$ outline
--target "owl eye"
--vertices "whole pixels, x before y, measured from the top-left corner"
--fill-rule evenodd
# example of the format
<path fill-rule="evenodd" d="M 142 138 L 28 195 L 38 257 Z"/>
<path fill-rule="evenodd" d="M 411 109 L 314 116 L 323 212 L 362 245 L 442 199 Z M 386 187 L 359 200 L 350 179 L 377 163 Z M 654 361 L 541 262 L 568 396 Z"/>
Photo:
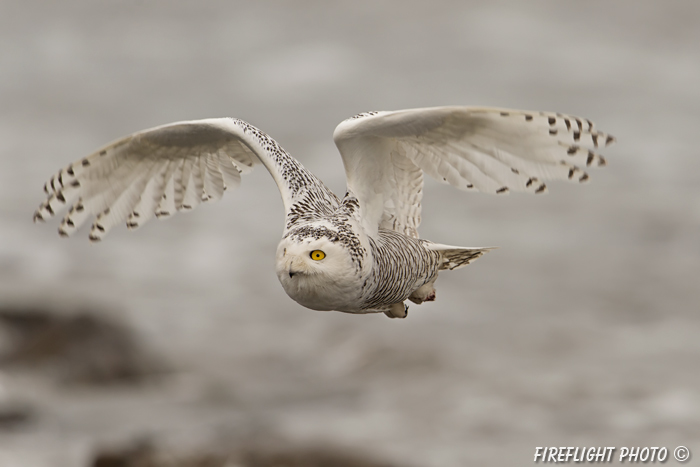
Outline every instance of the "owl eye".
<path fill-rule="evenodd" d="M 318 261 L 319 261 L 325 258 L 325 256 L 326 256 L 324 252 L 320 250 L 313 250 L 310 254 L 310 256 L 313 260 Z"/>

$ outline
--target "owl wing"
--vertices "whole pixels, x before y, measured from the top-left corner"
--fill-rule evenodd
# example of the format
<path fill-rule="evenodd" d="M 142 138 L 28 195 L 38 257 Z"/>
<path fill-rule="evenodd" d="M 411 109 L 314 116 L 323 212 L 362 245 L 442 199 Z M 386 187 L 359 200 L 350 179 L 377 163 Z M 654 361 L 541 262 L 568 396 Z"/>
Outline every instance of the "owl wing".
<path fill-rule="evenodd" d="M 58 229 L 60 236 L 70 236 L 89 218 L 95 216 L 89 238 L 94 241 L 101 240 L 117 223 L 125 222 L 129 229 L 138 228 L 153 217 L 165 218 L 177 212 L 193 209 L 202 202 L 220 199 L 225 190 L 238 187 L 242 174 L 249 172 L 257 162 L 262 162 L 274 179 L 281 193 L 287 218 L 287 228 L 300 217 L 311 216 L 318 212 L 330 211 L 338 205 L 338 199 L 318 179 L 287 153 L 270 137 L 255 127 L 241 120 L 226 117 L 174 123 L 138 132 L 115 141 L 89 156 L 62 169 L 45 184 L 44 189 L 48 197 L 40 206 L 33 217 L 35 221 L 48 219 L 73 202 Z"/>
<path fill-rule="evenodd" d="M 595 151 L 615 141 L 614 137 L 598 131 L 590 120 L 558 113 L 487 108 L 452 106 L 363 113 L 344 121 L 335 128 L 334 139 L 343 159 L 349 189 L 359 199 L 363 226 L 373 236 L 379 228 L 391 229 L 416 237 L 420 222 L 423 179 L 423 171 L 441 182 L 462 190 L 501 194 L 511 191 L 542 193 L 546 191 L 544 180 L 559 179 L 583 182 L 589 178 L 581 166 L 605 166 L 605 159 Z"/>

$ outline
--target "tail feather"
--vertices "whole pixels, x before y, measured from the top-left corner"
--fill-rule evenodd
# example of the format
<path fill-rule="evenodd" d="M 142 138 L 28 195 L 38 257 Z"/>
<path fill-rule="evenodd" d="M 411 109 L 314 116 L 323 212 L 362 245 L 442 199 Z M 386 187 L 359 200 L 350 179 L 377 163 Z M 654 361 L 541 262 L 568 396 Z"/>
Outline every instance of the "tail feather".
<path fill-rule="evenodd" d="M 426 242 L 425 247 L 429 250 L 440 252 L 442 261 L 439 268 L 441 270 L 454 270 L 465 266 L 497 247 L 460 247 Z"/>

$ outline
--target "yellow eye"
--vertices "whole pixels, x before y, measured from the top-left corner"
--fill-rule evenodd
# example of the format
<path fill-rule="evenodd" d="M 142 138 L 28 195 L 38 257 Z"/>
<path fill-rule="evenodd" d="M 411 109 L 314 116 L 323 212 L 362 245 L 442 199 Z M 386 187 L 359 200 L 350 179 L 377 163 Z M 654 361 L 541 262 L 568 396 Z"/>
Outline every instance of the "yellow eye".
<path fill-rule="evenodd" d="M 313 260 L 318 261 L 319 261 L 325 258 L 325 256 L 326 256 L 324 252 L 320 250 L 315 250 L 310 253 L 310 256 Z"/>

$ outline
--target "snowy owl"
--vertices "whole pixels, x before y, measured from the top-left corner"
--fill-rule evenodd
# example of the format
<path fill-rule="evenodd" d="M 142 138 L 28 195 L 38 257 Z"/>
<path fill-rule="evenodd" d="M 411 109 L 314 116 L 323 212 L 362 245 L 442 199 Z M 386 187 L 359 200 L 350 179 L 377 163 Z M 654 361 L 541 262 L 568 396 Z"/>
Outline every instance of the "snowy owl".
<path fill-rule="evenodd" d="M 513 191 L 545 193 L 544 180 L 559 179 L 586 182 L 588 175 L 580 166 L 605 166 L 605 159 L 595 151 L 616 141 L 611 135 L 597 131 L 590 120 L 556 113 L 489 108 L 451 106 L 393 111 L 377 111 L 359 114 L 337 125 L 333 137 L 343 160 L 348 189 L 342 200 L 263 132 L 245 121 L 233 118 L 216 118 L 173 123 L 141 131 L 115 141 L 59 171 L 44 187 L 48 197 L 35 213 L 34 221 L 47 219 L 73 202 L 57 230 L 61 236 L 71 236 L 90 216 L 96 216 L 88 238 L 99 242 L 116 224 L 125 221 L 129 230 L 138 228 L 154 216 L 162 219 L 176 212 L 194 209 L 199 203 L 220 199 L 226 189 L 237 188 L 243 175 L 260 162 L 269 171 L 281 192 L 285 213 L 284 231 L 276 252 L 276 273 L 286 293 L 298 303 L 313 310 L 333 310 L 358 314 L 381 312 L 392 318 L 407 316 L 406 299 L 418 304 L 436 299 L 434 284 L 440 271 L 462 268 L 491 249 L 445 245 L 418 238 L 424 173 L 461 190 L 501 194 Z"/>

